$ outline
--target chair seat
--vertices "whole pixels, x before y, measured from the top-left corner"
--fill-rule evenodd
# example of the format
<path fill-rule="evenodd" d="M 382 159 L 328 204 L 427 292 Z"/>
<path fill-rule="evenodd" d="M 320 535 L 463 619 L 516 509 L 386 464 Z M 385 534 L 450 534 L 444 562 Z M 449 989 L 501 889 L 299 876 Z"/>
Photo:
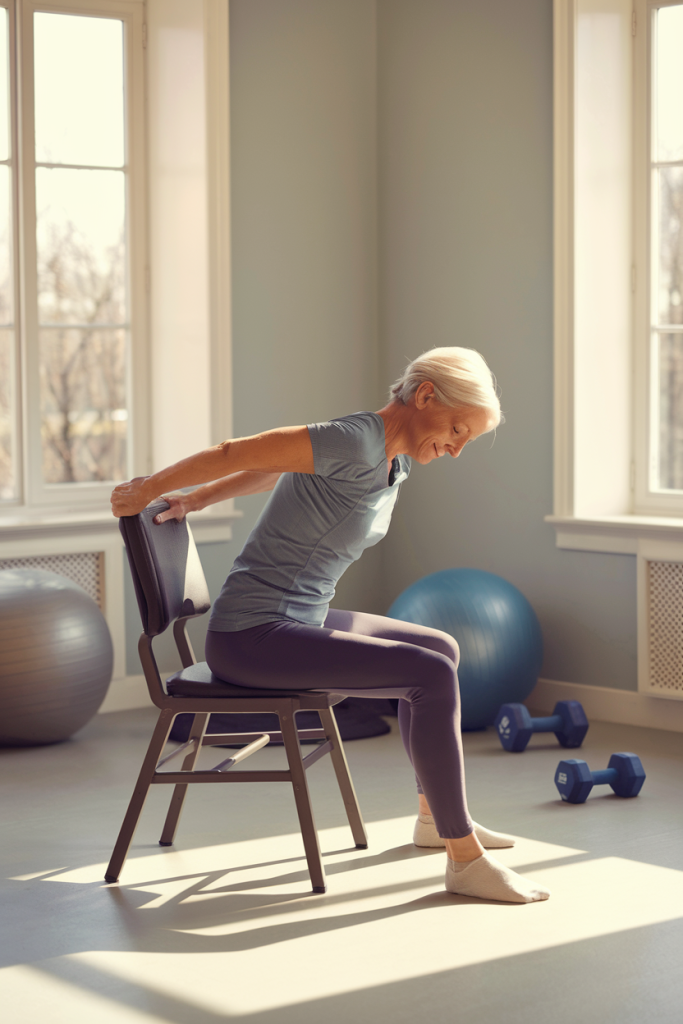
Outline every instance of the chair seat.
<path fill-rule="evenodd" d="M 338 703 L 345 698 L 341 695 L 325 694 L 320 691 L 304 689 L 300 690 L 271 689 L 246 687 L 224 681 L 212 673 L 206 662 L 200 662 L 175 673 L 166 679 L 166 688 L 169 696 L 216 698 L 267 699 L 288 697 L 307 698 L 314 696 L 323 697 L 322 707 Z"/>

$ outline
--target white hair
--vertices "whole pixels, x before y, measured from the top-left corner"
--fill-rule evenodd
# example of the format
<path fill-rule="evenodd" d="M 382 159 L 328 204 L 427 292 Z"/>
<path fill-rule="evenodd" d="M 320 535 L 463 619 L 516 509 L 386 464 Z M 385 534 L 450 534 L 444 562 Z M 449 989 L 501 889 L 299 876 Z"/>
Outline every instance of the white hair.
<path fill-rule="evenodd" d="M 495 378 L 481 354 L 472 349 L 457 347 L 442 347 L 429 350 L 410 362 L 400 377 L 390 389 L 390 398 L 407 404 L 423 382 L 431 382 L 434 387 L 434 396 L 439 402 L 450 407 L 469 407 L 484 408 L 490 411 L 497 426 L 502 420 L 502 416 Z"/>

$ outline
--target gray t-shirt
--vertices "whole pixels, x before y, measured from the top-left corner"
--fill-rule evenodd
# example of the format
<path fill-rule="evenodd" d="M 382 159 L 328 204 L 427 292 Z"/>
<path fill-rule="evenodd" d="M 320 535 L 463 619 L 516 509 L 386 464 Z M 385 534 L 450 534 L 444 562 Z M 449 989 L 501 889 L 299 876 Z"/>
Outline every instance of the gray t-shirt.
<path fill-rule="evenodd" d="M 281 476 L 213 606 L 208 629 L 230 632 L 284 619 L 317 626 L 323 625 L 339 577 L 364 551 L 386 535 L 401 483 L 410 473 L 409 457 L 399 454 L 388 473 L 383 419 L 374 412 L 361 412 L 323 423 L 308 425 L 314 457 L 314 474 L 285 473 Z"/>

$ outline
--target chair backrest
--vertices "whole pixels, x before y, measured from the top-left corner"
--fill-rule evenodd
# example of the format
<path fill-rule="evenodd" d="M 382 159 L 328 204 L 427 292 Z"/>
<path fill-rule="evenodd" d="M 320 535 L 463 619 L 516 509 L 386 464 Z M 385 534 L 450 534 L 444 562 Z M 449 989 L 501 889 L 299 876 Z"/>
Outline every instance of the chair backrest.
<path fill-rule="evenodd" d="M 119 525 L 128 556 L 144 632 L 148 637 L 158 636 L 177 618 L 204 614 L 210 606 L 209 592 L 191 531 L 186 521 L 168 520 L 162 524 L 154 524 L 154 517 L 169 507 L 165 501 L 160 500 L 151 504 L 136 516 L 120 517 Z"/>

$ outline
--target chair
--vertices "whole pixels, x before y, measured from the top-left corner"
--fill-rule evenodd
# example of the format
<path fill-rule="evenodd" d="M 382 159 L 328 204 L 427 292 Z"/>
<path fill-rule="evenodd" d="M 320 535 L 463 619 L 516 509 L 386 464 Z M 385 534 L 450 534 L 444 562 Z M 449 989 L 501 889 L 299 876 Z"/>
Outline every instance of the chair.
<path fill-rule="evenodd" d="M 270 690 L 244 687 L 228 683 L 213 675 L 205 662 L 197 663 L 186 630 L 186 622 L 205 613 L 210 607 L 208 590 L 188 523 L 171 519 L 158 526 L 152 522 L 156 515 L 170 506 L 158 500 L 138 515 L 120 518 L 120 527 L 129 560 L 143 626 L 138 649 L 150 696 L 160 713 L 105 876 L 108 884 L 118 880 L 151 785 L 162 784 L 175 786 L 159 844 L 172 845 L 189 783 L 291 782 L 314 893 L 322 893 L 327 889 L 306 775 L 307 770 L 326 754 L 330 755 L 357 849 L 367 849 L 367 837 L 332 707 L 344 697 L 310 690 Z M 226 711 L 234 713 L 270 712 L 279 715 L 279 732 L 206 734 L 210 713 Z M 152 648 L 153 638 L 164 632 L 171 622 L 183 669 L 168 678 L 164 689 Z M 281 740 L 287 755 L 288 770 L 232 771 L 233 767 L 273 740 Z M 195 770 L 196 759 L 203 745 L 247 744 L 209 770 Z M 176 715 L 186 712 L 195 714 L 188 741 L 161 758 Z M 323 728 L 297 730 L 295 715 L 302 710 L 317 710 Z M 180 771 L 159 771 L 169 760 L 185 753 Z M 322 741 L 306 756 L 301 756 L 301 739 Z"/>

